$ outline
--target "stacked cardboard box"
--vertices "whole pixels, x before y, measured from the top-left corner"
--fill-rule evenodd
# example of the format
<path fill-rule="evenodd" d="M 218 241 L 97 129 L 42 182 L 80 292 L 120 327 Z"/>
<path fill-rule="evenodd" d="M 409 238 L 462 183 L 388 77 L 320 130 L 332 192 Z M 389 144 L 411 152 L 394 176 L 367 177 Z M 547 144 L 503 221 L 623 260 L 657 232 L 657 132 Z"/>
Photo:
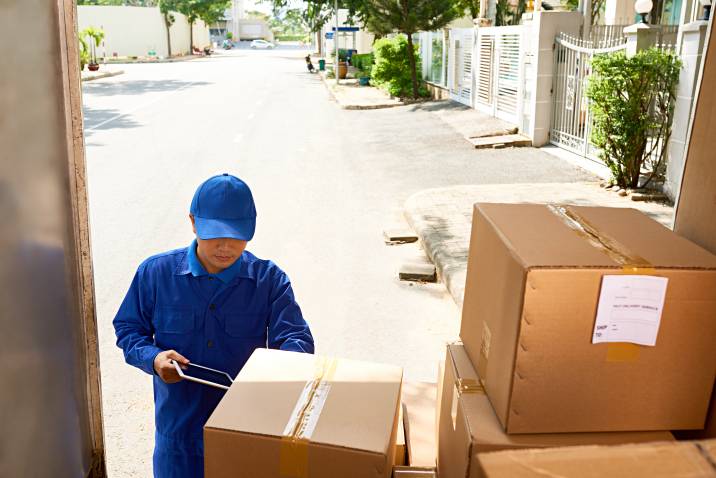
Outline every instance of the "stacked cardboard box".
<path fill-rule="evenodd" d="M 612 446 L 573 447 L 564 449 L 524 450 L 489 453 L 480 455 L 479 462 L 483 476 L 487 478 L 541 478 L 547 476 L 557 476 L 565 478 L 596 478 L 600 477 L 621 478 L 669 478 L 678 477 L 701 478 L 712 478 L 716 476 L 716 468 L 706 450 L 700 444 L 692 442 L 668 442 L 658 443 Z"/>
<path fill-rule="evenodd" d="M 502 450 L 559 447 L 587 445 L 604 445 L 674 440 L 673 436 L 667 431 L 633 432 L 569 433 L 539 434 L 506 434 L 482 387 L 477 373 L 467 355 L 464 346 L 460 344 L 452 344 L 447 346 L 447 355 L 444 376 L 441 382 L 439 429 L 438 473 L 441 478 L 472 478 L 482 476 L 476 461 L 480 453 Z"/>
<path fill-rule="evenodd" d="M 465 346 L 449 345 L 440 397 L 438 472 L 441 478 L 482 476 L 476 455 L 487 451 L 674 440 L 666 430 L 703 428 L 714 382 L 716 357 L 716 257 L 635 210 L 537 205 L 479 204 L 475 205 L 460 336 Z"/>
<path fill-rule="evenodd" d="M 292 477 L 331 478 L 390 478 L 393 468 L 402 376 L 402 371 L 399 367 L 347 360 L 329 359 L 307 354 L 261 349 L 255 351 L 206 424 L 204 430 L 205 456 L 205 475 L 209 478 L 229 477 L 264 478 Z"/>

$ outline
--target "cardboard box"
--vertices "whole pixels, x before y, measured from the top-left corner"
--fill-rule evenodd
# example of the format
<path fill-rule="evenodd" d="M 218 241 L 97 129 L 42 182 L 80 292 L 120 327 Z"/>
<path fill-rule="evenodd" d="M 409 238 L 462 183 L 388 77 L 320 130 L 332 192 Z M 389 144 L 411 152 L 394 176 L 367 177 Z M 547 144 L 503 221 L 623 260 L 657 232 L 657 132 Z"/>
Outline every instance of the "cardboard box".
<path fill-rule="evenodd" d="M 430 467 L 435 469 L 437 456 L 436 433 L 436 409 L 437 387 L 435 383 L 419 382 L 404 382 L 402 390 L 402 397 L 405 408 L 405 427 L 408 456 L 408 464 L 413 467 Z"/>
<path fill-rule="evenodd" d="M 716 357 L 716 257 L 635 210 L 615 208 L 560 207 L 529 204 L 475 204 L 460 337 L 484 382 L 485 389 L 503 426 L 510 433 L 533 433 L 684 429 L 702 428 L 714 382 Z M 628 280 L 639 281 L 633 275 L 655 275 L 669 279 L 655 346 L 592 342 L 597 311 L 604 276 L 615 276 L 622 281 L 626 273 Z M 642 300 L 634 287 L 630 301 Z M 632 309 L 619 309 L 631 314 Z"/>
<path fill-rule="evenodd" d="M 406 435 L 404 425 L 404 404 L 401 404 L 399 410 L 398 425 L 395 448 L 395 453 L 394 466 L 404 466 L 408 464 L 407 457 Z"/>
<path fill-rule="evenodd" d="M 481 476 L 477 462 L 478 453 L 502 450 L 573 446 L 598 444 L 603 445 L 673 440 L 673 436 L 668 432 L 571 433 L 557 434 L 525 434 L 509 435 L 505 433 L 487 397 L 481 389 L 479 378 L 467 355 L 463 346 L 459 344 L 450 344 L 447 348 L 444 377 L 440 400 L 441 406 L 439 424 L 438 475 L 442 478 L 476 478 Z"/>
<path fill-rule="evenodd" d="M 693 442 L 670 442 L 615 446 L 596 446 L 555 449 L 528 450 L 488 453 L 479 455 L 479 461 L 483 474 L 487 478 L 544 478 L 545 476 L 565 478 L 671 478 L 678 477 L 701 478 L 713 478 L 716 474 L 716 470 L 701 453 Z"/>
<path fill-rule="evenodd" d="M 437 478 L 436 471 L 434 467 L 420 467 L 403 466 L 399 467 L 395 467 L 393 471 L 393 478 Z"/>
<path fill-rule="evenodd" d="M 204 427 L 205 472 L 206 478 L 267 478 L 292 477 L 331 478 L 339 477 L 362 478 L 387 478 L 391 476 L 394 457 L 402 375 L 400 367 L 339 359 L 329 359 L 308 354 L 262 349 L 258 349 L 253 354 Z"/>

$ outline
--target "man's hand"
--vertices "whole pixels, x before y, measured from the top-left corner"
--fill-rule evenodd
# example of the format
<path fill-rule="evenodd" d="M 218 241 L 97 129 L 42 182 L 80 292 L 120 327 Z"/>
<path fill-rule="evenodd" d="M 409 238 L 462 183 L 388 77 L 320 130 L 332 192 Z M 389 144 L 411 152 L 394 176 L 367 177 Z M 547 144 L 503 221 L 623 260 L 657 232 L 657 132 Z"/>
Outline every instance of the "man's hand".
<path fill-rule="evenodd" d="M 182 369 L 186 369 L 186 366 L 190 361 L 174 350 L 169 350 L 158 353 L 154 360 L 154 369 L 159 377 L 166 383 L 170 384 L 178 382 L 182 380 L 171 361 L 173 360 L 179 363 Z"/>

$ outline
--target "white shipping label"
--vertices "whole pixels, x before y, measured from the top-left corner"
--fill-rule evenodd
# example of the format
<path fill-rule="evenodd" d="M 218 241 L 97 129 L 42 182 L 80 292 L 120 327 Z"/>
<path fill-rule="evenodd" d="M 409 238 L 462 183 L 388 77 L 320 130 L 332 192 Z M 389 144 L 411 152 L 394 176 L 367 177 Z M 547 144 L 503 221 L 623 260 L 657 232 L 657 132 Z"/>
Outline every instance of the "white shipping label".
<path fill-rule="evenodd" d="M 655 346 L 666 294 L 668 279 L 663 277 L 636 275 L 603 275 L 592 343 L 617 342 L 628 342 L 648 346 Z"/>

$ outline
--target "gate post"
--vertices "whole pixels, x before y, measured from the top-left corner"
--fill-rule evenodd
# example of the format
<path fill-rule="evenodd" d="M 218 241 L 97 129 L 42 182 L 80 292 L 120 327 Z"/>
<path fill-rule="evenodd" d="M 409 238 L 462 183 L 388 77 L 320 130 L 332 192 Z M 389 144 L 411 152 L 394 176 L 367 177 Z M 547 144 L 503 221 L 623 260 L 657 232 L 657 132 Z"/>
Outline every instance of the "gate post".
<path fill-rule="evenodd" d="M 661 31 L 661 26 L 657 25 L 652 25 L 644 23 L 637 23 L 624 28 L 624 32 L 627 39 L 626 55 L 629 57 L 634 56 L 637 52 L 651 47 L 656 45 L 659 32 Z"/>
<path fill-rule="evenodd" d="M 552 100 L 551 102 L 553 71 L 554 73 L 553 57 L 554 38 L 561 32 L 577 37 L 582 20 L 580 12 L 542 11 L 534 12 L 532 24 L 525 27 L 523 43 L 525 45 L 524 94 L 522 129 L 526 135 L 530 137 L 534 146 L 541 146 L 547 144 L 549 140 Z"/>

